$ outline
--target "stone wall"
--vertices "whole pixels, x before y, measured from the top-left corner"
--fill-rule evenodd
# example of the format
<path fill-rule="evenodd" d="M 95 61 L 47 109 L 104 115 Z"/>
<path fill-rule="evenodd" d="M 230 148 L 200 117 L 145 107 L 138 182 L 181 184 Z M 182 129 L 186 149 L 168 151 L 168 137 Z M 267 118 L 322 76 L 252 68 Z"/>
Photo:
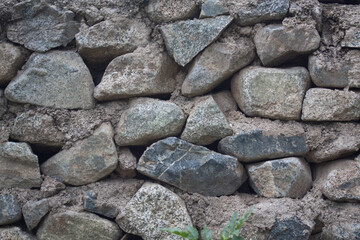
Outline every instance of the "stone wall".
<path fill-rule="evenodd" d="M 200 229 L 205 224 L 216 234 L 236 211 L 242 214 L 253 205 L 255 210 L 240 232 L 246 239 L 269 240 L 297 239 L 360 240 L 360 122 L 360 6 L 358 0 L 205 0 L 72 0 L 1 0 L 0 7 L 0 240 L 113 239 L 173 240 L 178 238 L 159 229 L 192 225 Z"/>

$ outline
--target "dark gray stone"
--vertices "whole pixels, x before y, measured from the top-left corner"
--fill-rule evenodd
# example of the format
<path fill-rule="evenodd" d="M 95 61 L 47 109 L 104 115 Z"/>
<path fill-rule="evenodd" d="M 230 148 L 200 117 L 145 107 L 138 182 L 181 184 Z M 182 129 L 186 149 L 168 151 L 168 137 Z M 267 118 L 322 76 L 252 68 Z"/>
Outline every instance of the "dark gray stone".
<path fill-rule="evenodd" d="M 268 240 L 308 240 L 310 236 L 311 232 L 311 230 L 309 226 L 305 224 L 299 219 L 296 217 L 294 218 L 281 220 L 277 220 L 273 227 L 272 227 Z"/>
<path fill-rule="evenodd" d="M 12 195 L 0 195 L 0 225 L 4 225 L 9 224 L 16 222 L 20 220 L 22 216 L 21 213 L 21 209 L 17 199 L 16 196 Z"/>
<path fill-rule="evenodd" d="M 22 211 L 27 228 L 30 230 L 34 229 L 40 222 L 43 217 L 50 211 L 50 207 L 47 199 L 44 199 L 39 201 L 33 202 L 35 201 L 29 201 L 22 207 Z"/>
<path fill-rule="evenodd" d="M 167 183 L 189 192 L 194 193 L 198 193 L 209 196 L 229 195 L 235 192 L 247 178 L 246 174 L 242 165 L 238 162 L 236 158 L 211 151 L 204 147 L 191 144 L 175 137 L 171 137 L 158 141 L 149 147 L 140 158 L 137 169 L 141 173 L 150 177 Z"/>
<path fill-rule="evenodd" d="M 229 10 L 225 8 L 220 0 L 207 0 L 206 2 L 202 4 L 200 16 L 200 18 L 215 17 L 221 15 L 229 14 Z"/>
<path fill-rule="evenodd" d="M 87 211 L 91 212 L 110 218 L 114 218 L 118 215 L 118 211 L 116 207 L 109 203 L 97 201 L 97 194 L 94 192 L 90 191 L 86 191 L 84 194 L 84 199 L 83 197 L 84 203 L 84 209 Z"/>

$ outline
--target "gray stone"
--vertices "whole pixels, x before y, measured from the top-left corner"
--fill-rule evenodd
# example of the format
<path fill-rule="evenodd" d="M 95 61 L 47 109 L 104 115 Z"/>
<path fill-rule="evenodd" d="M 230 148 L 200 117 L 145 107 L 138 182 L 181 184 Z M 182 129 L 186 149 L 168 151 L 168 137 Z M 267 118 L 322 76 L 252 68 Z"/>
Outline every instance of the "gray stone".
<path fill-rule="evenodd" d="M 199 193 L 208 196 L 214 196 L 229 195 L 233 193 L 243 184 L 247 177 L 242 164 L 238 162 L 236 158 L 211 151 L 204 147 L 191 144 L 179 139 L 175 137 L 171 137 L 158 141 L 149 147 L 140 158 L 137 169 L 139 172 L 150 177 L 170 184 L 190 193 Z"/>
<path fill-rule="evenodd" d="M 118 157 L 119 155 L 118 161 L 118 165 L 116 169 L 117 172 L 121 178 L 131 178 L 135 177 L 137 172 L 136 171 L 137 161 L 136 157 L 132 154 L 129 148 L 125 147 L 121 147 L 118 152 Z"/>
<path fill-rule="evenodd" d="M 87 211 L 91 212 L 110 218 L 114 218 L 118 215 L 118 211 L 116 207 L 110 203 L 105 202 L 97 201 L 97 194 L 91 191 L 86 191 L 84 194 L 84 199 L 83 197 L 84 205 L 84 209 Z"/>
<path fill-rule="evenodd" d="M 275 68 L 253 67 L 249 67 L 242 70 L 232 78 L 231 85 L 231 91 L 241 110 L 248 116 L 257 116 L 275 119 L 288 120 L 300 120 L 302 107 L 302 102 L 306 91 L 310 85 L 310 79 L 308 71 L 302 67 L 294 67 L 285 69 Z"/>
<path fill-rule="evenodd" d="M 302 198 L 310 188 L 312 184 L 312 173 L 309 164 L 302 158 L 291 157 L 287 158 L 284 158 L 246 165 L 248 172 L 250 183 L 255 192 L 262 196 L 270 198 L 279 197 Z"/>
<path fill-rule="evenodd" d="M 49 215 L 41 224 L 38 230 L 36 235 L 38 240 L 50 240 L 48 239 L 57 240 L 67 239 L 88 240 L 97 240 L 101 239 L 108 240 L 118 240 L 122 236 L 122 232 L 116 224 L 106 219 L 101 218 L 94 214 L 90 213 L 81 213 L 70 211 L 66 211 L 66 212 Z"/>
<path fill-rule="evenodd" d="M 287 61 L 297 57 L 301 55 L 305 55 L 309 54 L 314 51 L 319 47 L 320 41 L 320 37 L 316 29 L 305 25 L 299 25 L 292 28 L 277 24 L 269 25 L 259 30 L 254 37 L 254 41 L 257 51 L 259 57 L 264 66 L 276 66 Z"/>
<path fill-rule="evenodd" d="M 304 99 L 301 119 L 304 121 L 356 121 L 360 119 L 360 92 L 348 91 L 334 90 L 322 88 L 312 88 L 307 91 Z"/>
<path fill-rule="evenodd" d="M 116 130 L 115 140 L 118 146 L 148 145 L 160 139 L 172 136 L 177 136 L 181 131 L 185 123 L 185 117 L 183 112 L 176 104 L 164 101 L 153 99 L 144 98 L 133 102 L 130 108 L 122 114 Z"/>
<path fill-rule="evenodd" d="M 220 109 L 224 114 L 231 111 L 235 111 L 238 109 L 237 104 L 230 91 L 228 90 L 224 90 L 217 93 L 212 94 L 212 96 Z"/>
<path fill-rule="evenodd" d="M 20 188 L 27 188 L 40 187 L 42 181 L 39 168 L 38 157 L 32 153 L 32 151 L 29 145 L 25 143 L 8 142 L 0 144 L 0 189 L 17 187 Z"/>
<path fill-rule="evenodd" d="M 277 220 L 273 227 L 272 228 L 268 240 L 291 240 L 289 239 L 296 240 L 308 240 L 311 234 L 311 230 L 309 226 L 303 223 L 299 218 L 295 217 L 293 218 L 281 220 Z"/>
<path fill-rule="evenodd" d="M 182 94 L 187 97 L 191 97 L 204 94 L 210 91 L 222 82 L 230 77 L 236 72 L 247 65 L 252 62 L 255 56 L 254 46 L 252 42 L 249 38 L 241 38 L 236 41 L 217 42 L 208 47 L 195 59 L 194 63 L 184 81 L 182 87 Z"/>
<path fill-rule="evenodd" d="M 185 204 L 181 198 L 171 191 L 160 185 L 152 183 L 145 183 L 138 191 L 124 208 L 120 212 L 116 219 L 116 221 L 120 227 L 122 229 L 126 232 L 140 236 L 145 240 L 181 240 L 183 238 L 161 230 L 161 228 L 167 228 L 176 227 L 183 228 L 188 225 L 192 225 L 191 219 L 187 211 Z"/>
<path fill-rule="evenodd" d="M 7 109 L 7 101 L 5 97 L 4 98 L 4 94 L 3 90 L 0 90 L 0 120 L 2 120 L 2 116 L 6 113 Z"/>
<path fill-rule="evenodd" d="M 45 52 L 53 48 L 66 45 L 73 40 L 75 35 L 78 31 L 79 24 L 74 20 L 75 14 L 70 11 L 63 11 L 58 9 L 54 6 L 49 5 L 45 3 L 39 3 L 28 10 L 28 14 L 25 14 L 23 19 L 10 23 L 7 30 L 7 36 L 10 41 L 23 45 L 28 49 L 40 52 Z"/>
<path fill-rule="evenodd" d="M 169 54 L 173 57 L 176 62 L 182 66 L 184 66 L 188 63 L 200 52 L 204 49 L 210 44 L 218 38 L 228 25 L 232 22 L 233 18 L 229 16 L 218 16 L 220 17 L 197 20 L 198 19 L 192 20 L 182 21 L 171 24 L 165 25 L 160 28 L 163 37 Z"/>
<path fill-rule="evenodd" d="M 215 17 L 220 15 L 224 15 L 229 14 L 229 10 L 225 8 L 220 0 L 206 0 L 202 5 L 201 7 L 200 18 Z"/>
<path fill-rule="evenodd" d="M 166 22 L 189 19 L 194 17 L 198 14 L 198 10 L 197 1 L 191 0 L 149 0 L 147 6 L 146 4 L 145 10 L 149 18 L 155 23 Z"/>
<path fill-rule="evenodd" d="M 44 54 L 33 53 L 25 66 L 25 71 L 16 77 L 7 87 L 5 91 L 5 97 L 11 101 L 22 103 L 27 103 L 44 106 L 59 108 L 79 109 L 80 108 L 88 109 L 93 107 L 95 103 L 93 97 L 93 91 L 94 85 L 91 74 L 81 58 L 77 53 L 70 51 L 52 51 Z"/>
<path fill-rule="evenodd" d="M 21 208 L 15 195 L 0 195 L 0 225 L 4 225 L 9 224 L 16 222 L 20 220 L 22 216 L 21 213 Z"/>
<path fill-rule="evenodd" d="M 19 227 L 3 227 L 5 228 L 0 228 L 0 239 L 5 240 L 36 240 L 35 236 L 33 236 L 30 234 L 21 230 Z"/>
<path fill-rule="evenodd" d="M 88 25 L 91 26 L 104 20 L 104 16 L 102 16 L 102 14 L 98 8 L 94 6 L 90 6 L 89 8 L 85 10 L 84 16 Z"/>
<path fill-rule="evenodd" d="M 160 50 L 154 46 L 141 49 L 138 51 L 120 56 L 114 59 L 107 67 L 99 85 L 96 86 L 94 90 L 94 97 L 101 101 L 128 98 L 138 96 L 147 96 L 164 94 L 168 94 L 174 91 L 175 87 L 175 81 L 174 76 L 178 70 L 178 65 L 164 52 L 160 52 Z"/>
<path fill-rule="evenodd" d="M 95 182 L 108 175 L 116 169 L 118 159 L 115 145 L 113 141 L 114 132 L 110 123 L 103 123 L 94 133 L 93 135 L 83 140 L 76 142 L 74 146 L 67 150 L 64 150 L 56 154 L 41 165 L 41 169 L 44 174 L 57 179 L 65 183 L 77 186 Z"/>
<path fill-rule="evenodd" d="M 15 76 L 17 72 L 21 67 L 24 63 L 27 55 L 26 51 L 22 48 L 6 42 L 0 42 L 0 86 L 3 86 L 9 83 L 14 76 L 15 78 Z"/>
<path fill-rule="evenodd" d="M 22 208 L 22 211 L 27 228 L 30 230 L 34 229 L 40 222 L 43 217 L 50 211 L 50 207 L 47 199 L 44 199 L 39 201 L 33 202 L 35 201 L 29 201 L 24 204 Z"/>
<path fill-rule="evenodd" d="M 55 195 L 66 188 L 65 184 L 62 183 L 53 178 L 46 176 L 45 177 L 43 182 L 42 182 L 40 190 L 44 198 L 50 197 Z"/>
<path fill-rule="evenodd" d="M 217 104 L 214 100 L 212 96 L 211 96 L 199 102 L 190 113 L 188 118 L 184 129 L 181 135 L 181 139 L 199 145 L 208 145 L 214 142 L 227 136 L 232 135 L 233 132 L 228 123 L 224 115 L 221 111 Z"/>
<path fill-rule="evenodd" d="M 151 30 L 142 22 L 138 20 L 132 20 L 125 18 L 117 19 L 112 21 L 108 20 L 99 23 L 89 28 L 83 30 L 76 34 L 76 41 L 79 54 L 89 63 L 93 65 L 100 64 L 106 64 L 116 57 L 133 51 L 140 46 L 144 46 L 148 43 Z"/>
<path fill-rule="evenodd" d="M 323 228 L 323 231 L 321 235 L 321 240 L 356 240 L 360 239 L 360 222 L 339 221 L 335 221 L 335 222 Z"/>
<path fill-rule="evenodd" d="M 342 47 L 355 48 L 360 48 L 360 28 L 356 27 L 352 27 L 347 30 L 346 30 L 344 39 L 341 41 L 341 45 Z"/>

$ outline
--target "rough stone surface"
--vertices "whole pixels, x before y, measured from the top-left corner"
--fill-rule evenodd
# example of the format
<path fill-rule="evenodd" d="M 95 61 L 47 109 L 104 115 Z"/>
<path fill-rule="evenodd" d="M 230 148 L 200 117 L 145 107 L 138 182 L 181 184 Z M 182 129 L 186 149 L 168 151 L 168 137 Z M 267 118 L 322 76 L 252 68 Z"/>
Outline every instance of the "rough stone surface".
<path fill-rule="evenodd" d="M 272 228 L 268 240 L 287 240 L 291 239 L 296 240 L 305 240 L 309 239 L 311 232 L 309 226 L 301 222 L 301 220 L 296 217 L 294 218 L 287 219 L 281 220 L 277 220 L 273 227 Z"/>
<path fill-rule="evenodd" d="M 241 110 L 248 116 L 257 116 L 276 119 L 287 120 L 300 120 L 303 99 L 306 91 L 310 85 L 310 79 L 308 71 L 302 67 L 294 67 L 285 69 L 257 67 L 249 67 L 242 70 L 236 75 L 233 78 L 231 82 L 231 90 L 233 95 Z"/>
<path fill-rule="evenodd" d="M 160 185 L 152 183 L 145 183 L 122 210 L 116 219 L 116 221 L 122 229 L 126 232 L 140 236 L 145 240 L 181 240 L 181 237 L 159 230 L 165 227 L 169 228 L 174 227 L 178 227 L 182 228 L 187 225 L 192 225 L 191 219 L 184 204 L 183 200 L 174 193 Z"/>
<path fill-rule="evenodd" d="M 133 102 L 133 105 L 127 111 L 123 113 L 116 129 L 115 142 L 120 146 L 147 145 L 160 139 L 170 136 L 177 136 L 181 131 L 185 123 L 185 117 L 183 112 L 176 104 L 159 100 L 146 98 Z"/>
<path fill-rule="evenodd" d="M 247 65 L 252 62 L 255 56 L 254 46 L 252 42 L 249 38 L 241 38 L 237 41 L 217 42 L 206 48 L 195 60 L 182 86 L 182 94 L 187 97 L 191 97 L 204 94 L 210 91 L 222 82 L 227 79 L 236 72 Z"/>
<path fill-rule="evenodd" d="M 229 14 L 229 13 L 228 9 L 225 8 L 222 3 L 221 0 L 206 0 L 202 5 L 201 7 L 200 18 L 215 17 L 221 15 Z"/>
<path fill-rule="evenodd" d="M 299 56 L 308 54 L 314 51 L 319 47 L 320 41 L 320 37 L 316 29 L 301 25 L 290 28 L 282 25 L 275 24 L 273 25 L 269 25 L 259 30 L 254 37 L 254 41 L 257 51 L 259 57 L 264 66 L 276 66 L 281 64 L 288 60 L 290 60 Z"/>
<path fill-rule="evenodd" d="M 31 149 L 29 145 L 25 143 L 8 142 L 0 144 L 0 189 L 7 188 L 17 187 L 22 188 L 27 188 L 40 187 L 42 179 L 41 180 L 39 165 L 37 156 L 33 154 Z"/>
<path fill-rule="evenodd" d="M 237 104 L 232 95 L 230 91 L 226 90 L 224 90 L 217 93 L 213 94 L 212 95 L 212 96 L 217 104 L 221 111 L 225 114 L 230 111 L 236 111 L 238 108 Z"/>
<path fill-rule="evenodd" d="M 353 239 L 351 240 L 356 240 L 360 239 L 360 222 L 359 222 L 338 221 L 324 228 L 320 238 L 323 240 L 348 240 Z"/>
<path fill-rule="evenodd" d="M 360 119 L 360 92 L 348 91 L 334 90 L 322 88 L 312 88 L 307 91 L 304 99 L 301 119 L 304 121 L 355 121 Z"/>
<path fill-rule="evenodd" d="M 4 42 L 0 42 L 0 86 L 6 85 L 13 78 L 24 63 L 26 58 L 26 53 L 23 48 L 14 45 L 10 43 Z"/>
<path fill-rule="evenodd" d="M 312 176 L 310 167 L 306 161 L 302 158 L 291 157 L 289 158 L 278 159 L 247 165 L 246 167 L 248 171 L 250 183 L 255 192 L 262 196 L 270 198 L 271 197 L 284 197 L 299 198 L 303 197 L 310 188 L 312 184 Z"/>
<path fill-rule="evenodd" d="M 117 172 L 121 178 L 131 178 L 135 177 L 137 172 L 136 171 L 137 161 L 136 157 L 132 154 L 129 148 L 125 147 L 121 147 L 118 152 L 118 157 L 119 155 L 118 161 L 118 165 L 116 169 Z"/>
<path fill-rule="evenodd" d="M 232 135 L 233 132 L 228 123 L 224 115 L 221 111 L 217 104 L 214 100 L 212 96 L 211 96 L 199 102 L 190 113 L 188 118 L 184 129 L 181 135 L 181 139 L 197 145 L 208 145 L 214 142 L 227 136 Z"/>
<path fill-rule="evenodd" d="M 69 239 L 88 240 L 96 240 L 100 239 L 109 240 L 118 240 L 122 236 L 122 232 L 116 224 L 106 219 L 101 218 L 94 214 L 88 213 L 79 213 L 71 211 L 65 211 L 67 212 L 50 215 L 43 221 L 38 230 L 36 235 L 39 240 L 46 240 L 50 239 L 55 240 Z"/>
<path fill-rule="evenodd" d="M 159 48 L 153 47 L 148 47 L 138 51 L 120 56 L 114 59 L 107 67 L 99 85 L 97 85 L 94 91 L 94 97 L 99 100 L 111 100 L 127 98 L 138 96 L 147 96 L 163 94 L 168 94 L 174 91 L 175 87 L 175 81 L 174 76 L 177 72 L 178 68 L 177 64 L 164 52 L 160 52 Z"/>
<path fill-rule="evenodd" d="M 76 41 L 79 54 L 88 62 L 93 65 L 98 64 L 106 64 L 116 57 L 133 51 L 140 46 L 144 46 L 148 43 L 151 30 L 142 22 L 138 20 L 132 20 L 125 18 L 120 18 L 122 19 L 109 20 L 101 22 L 89 28 L 83 30 L 76 34 Z"/>
<path fill-rule="evenodd" d="M 65 184 L 62 183 L 53 178 L 46 176 L 45 177 L 43 182 L 42 182 L 40 190 L 44 198 L 50 197 L 55 195 L 66 188 Z"/>
<path fill-rule="evenodd" d="M 20 220 L 22 216 L 21 213 L 21 209 L 17 199 L 16 196 L 12 195 L 0 195 L 0 226 L 3 225 L 10 224 L 16 222 Z"/>
<path fill-rule="evenodd" d="M 113 139 L 114 134 L 113 129 L 110 123 L 103 123 L 94 133 L 94 134 L 86 139 L 76 142 L 74 146 L 70 149 L 61 151 L 49 159 L 41 165 L 41 169 L 44 174 L 55 178 L 65 183 L 77 186 L 94 182 L 108 175 L 115 170 L 118 162 L 116 148 Z"/>
<path fill-rule="evenodd" d="M 75 109 L 81 108 L 88 109 L 94 107 L 93 91 L 94 85 L 91 74 L 81 58 L 78 54 L 71 51 L 52 51 L 45 54 L 33 53 L 25 66 L 25 71 L 16 77 L 7 87 L 5 91 L 5 97 L 11 101 L 22 103 L 27 103 L 51 107 Z"/>
<path fill-rule="evenodd" d="M 28 233 L 23 231 L 18 227 L 3 227 L 5 228 L 0 228 L 0 239 L 5 240 L 36 240 L 36 238 Z"/>
<path fill-rule="evenodd" d="M 118 215 L 118 211 L 116 207 L 111 204 L 106 203 L 98 201 L 97 200 L 97 194 L 91 191 L 86 191 L 84 195 L 84 209 L 87 211 L 91 212 L 110 218 L 114 218 Z"/>
<path fill-rule="evenodd" d="M 347 30 L 346 30 L 344 38 L 341 42 L 341 46 L 343 47 L 354 48 L 360 48 L 360 28 L 358 27 L 352 27 Z"/>
<path fill-rule="evenodd" d="M 70 11 L 63 11 L 45 3 L 39 3 L 25 10 L 23 18 L 8 25 L 7 34 L 8 39 L 16 43 L 22 44 L 28 49 L 40 52 L 44 52 L 56 47 L 67 45 L 74 37 L 78 30 L 78 23 L 74 20 L 75 14 Z"/>
<path fill-rule="evenodd" d="M 163 37 L 169 54 L 173 57 L 176 62 L 182 66 L 184 66 L 188 63 L 200 52 L 211 43 L 216 40 L 228 25 L 232 22 L 233 18 L 229 16 L 218 16 L 220 17 L 197 20 L 198 19 L 192 20 L 182 21 L 171 24 L 165 25 L 160 28 Z"/>
<path fill-rule="evenodd" d="M 39 201 L 33 202 L 34 201 L 29 201 L 22 207 L 22 211 L 27 228 L 30 230 L 34 229 L 40 222 L 43 217 L 50 211 L 50 207 L 47 199 L 44 199 Z"/>
<path fill-rule="evenodd" d="M 3 90 L 0 90 L 0 120 L 1 120 L 3 115 L 6 113 L 7 109 L 7 101 L 5 97 L 4 98 L 4 94 Z"/>

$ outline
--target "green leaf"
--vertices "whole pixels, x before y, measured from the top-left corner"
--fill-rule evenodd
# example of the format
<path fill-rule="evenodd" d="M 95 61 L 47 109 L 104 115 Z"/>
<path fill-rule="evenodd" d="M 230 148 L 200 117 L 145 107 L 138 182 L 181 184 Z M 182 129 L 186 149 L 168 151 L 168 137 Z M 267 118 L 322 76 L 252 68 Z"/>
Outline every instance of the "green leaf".
<path fill-rule="evenodd" d="M 188 235 L 189 240 L 198 240 L 199 236 L 199 234 L 196 228 L 195 228 L 191 226 L 186 226 L 185 228 L 189 234 L 189 237 Z"/>
<path fill-rule="evenodd" d="M 247 221 L 253 211 L 255 207 L 253 205 L 239 220 L 237 223 L 236 229 L 240 229 L 244 222 Z"/>
<path fill-rule="evenodd" d="M 189 233 L 182 230 L 183 229 L 177 228 L 161 228 L 162 231 L 170 232 L 170 233 L 180 236 L 184 238 L 189 238 Z"/>
<path fill-rule="evenodd" d="M 204 225 L 204 226 L 201 232 L 201 236 L 203 240 L 212 240 L 212 234 L 210 230 L 208 229 L 207 225 Z"/>
<path fill-rule="evenodd" d="M 234 240 L 245 240 L 245 238 L 240 236 L 235 236 L 231 239 Z"/>
<path fill-rule="evenodd" d="M 233 232 L 233 231 L 235 228 L 235 226 L 237 218 L 237 213 L 238 215 L 237 211 L 235 211 L 228 224 L 228 226 L 229 232 Z"/>

